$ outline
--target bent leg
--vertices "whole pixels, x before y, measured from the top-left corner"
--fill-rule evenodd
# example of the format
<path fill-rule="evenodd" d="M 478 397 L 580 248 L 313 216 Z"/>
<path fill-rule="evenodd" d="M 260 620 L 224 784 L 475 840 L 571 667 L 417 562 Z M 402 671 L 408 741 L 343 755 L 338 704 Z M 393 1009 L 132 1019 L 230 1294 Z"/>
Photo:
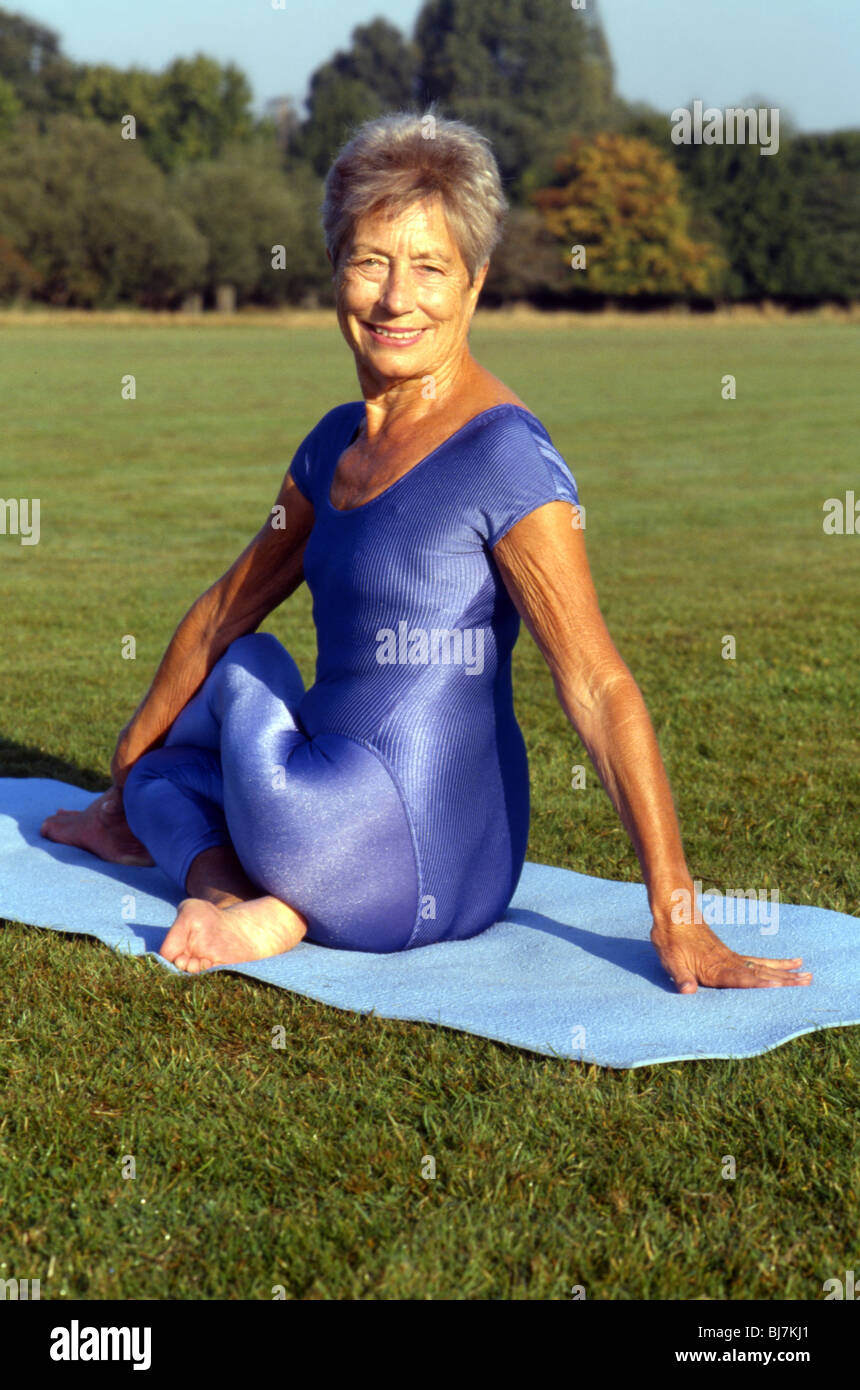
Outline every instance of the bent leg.
<path fill-rule="evenodd" d="M 173 745 L 154 750 L 140 758 L 130 772 L 123 790 L 126 819 L 133 833 L 145 846 L 160 869 L 184 890 L 192 863 L 204 851 L 217 846 L 229 846 L 230 839 L 223 810 L 223 782 L 218 755 L 206 749 Z"/>
<path fill-rule="evenodd" d="M 399 951 L 410 942 L 419 903 L 419 874 L 411 827 L 403 799 L 386 765 L 370 748 L 337 733 L 307 734 L 295 715 L 304 688 L 296 664 L 277 640 L 263 633 L 234 642 L 174 724 L 164 748 L 142 758 L 129 777 L 129 824 L 164 870 L 191 893 L 190 867 L 208 851 L 231 845 L 247 878 L 268 897 L 227 907 L 241 936 L 251 929 L 250 908 L 255 908 L 257 939 L 266 936 L 277 918 L 277 940 L 292 932 L 294 939 L 266 951 L 238 947 L 240 954 L 218 959 L 243 960 L 284 951 L 307 931 L 308 939 L 328 946 L 376 952 Z M 198 937 L 214 923 L 210 906 L 195 897 Z M 196 960 L 212 960 L 205 942 L 199 945 Z M 175 958 L 179 961 L 188 953 L 183 942 Z"/>
<path fill-rule="evenodd" d="M 292 948 L 306 934 L 306 920 L 288 905 L 270 896 L 260 897 L 260 888 L 248 878 L 233 848 L 223 810 L 224 788 L 220 751 L 224 715 L 236 701 L 248 708 L 248 695 L 261 688 L 286 712 L 281 700 L 296 704 L 304 688 L 294 661 L 276 639 L 264 634 L 241 639 L 232 644 L 172 726 L 163 747 L 141 758 L 129 774 L 124 791 L 127 819 L 164 872 L 189 893 L 161 947 L 161 955 L 193 974 L 217 964 L 230 964 L 276 955 Z"/>
<path fill-rule="evenodd" d="M 222 795 L 220 769 L 216 755 L 206 750 L 175 747 L 156 750 L 139 761 L 129 778 L 129 821 L 152 847 L 153 856 L 161 868 L 188 892 L 159 952 L 183 970 L 195 973 L 218 964 L 231 964 L 273 956 L 289 950 L 304 937 L 308 925 L 302 915 L 274 897 L 260 896 L 260 890 L 246 875 L 229 840 L 220 801 Z"/>
<path fill-rule="evenodd" d="M 265 699 L 268 719 L 273 702 L 288 727 L 296 729 L 289 707 L 297 704 L 305 689 L 297 665 L 284 647 L 271 634 L 250 634 L 233 642 L 171 726 L 163 747 L 141 757 L 128 776 L 123 792 L 126 820 L 135 837 L 146 847 L 158 866 L 185 890 L 193 859 L 208 849 L 232 844 L 224 812 L 224 782 L 221 763 L 222 730 L 225 718 L 237 703 L 258 729 L 260 725 L 260 698 Z"/>
<path fill-rule="evenodd" d="M 220 751 L 224 718 L 236 699 L 253 702 L 256 693 L 264 694 L 289 711 L 296 707 L 305 692 L 301 674 L 292 656 L 272 634 L 259 633 L 247 635 L 234 641 L 211 670 L 200 688 L 176 718 L 165 741 L 165 746 L 180 744 Z"/>

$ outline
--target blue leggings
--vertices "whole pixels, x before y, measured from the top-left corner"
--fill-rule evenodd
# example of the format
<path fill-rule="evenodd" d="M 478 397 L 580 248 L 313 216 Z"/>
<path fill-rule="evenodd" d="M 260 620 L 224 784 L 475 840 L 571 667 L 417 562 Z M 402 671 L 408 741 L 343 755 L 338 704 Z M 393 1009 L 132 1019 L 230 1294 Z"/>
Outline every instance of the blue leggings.
<path fill-rule="evenodd" d="M 124 785 L 124 805 L 129 826 L 167 876 L 185 890 L 190 865 L 203 850 L 231 843 L 245 872 L 261 892 L 281 899 L 308 918 L 307 940 L 326 946 L 375 952 L 399 951 L 410 946 L 418 917 L 419 881 L 412 831 L 398 787 L 380 756 L 371 747 L 336 733 L 319 733 L 311 740 L 301 728 L 296 712 L 305 690 L 296 662 L 274 636 L 256 633 L 234 641 L 172 725 L 164 745 L 140 758 Z"/>

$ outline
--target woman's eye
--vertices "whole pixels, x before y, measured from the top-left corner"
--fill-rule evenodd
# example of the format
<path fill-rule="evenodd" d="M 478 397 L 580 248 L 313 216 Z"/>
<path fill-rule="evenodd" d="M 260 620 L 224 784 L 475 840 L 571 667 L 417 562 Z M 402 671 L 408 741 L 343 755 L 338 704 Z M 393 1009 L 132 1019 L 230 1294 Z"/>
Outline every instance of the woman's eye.
<path fill-rule="evenodd" d="M 383 267 L 383 262 L 378 258 L 372 257 L 363 258 L 356 263 L 359 268 L 375 270 Z M 423 272 L 429 272 L 434 275 L 443 274 L 441 267 L 426 264 L 416 267 Z"/>

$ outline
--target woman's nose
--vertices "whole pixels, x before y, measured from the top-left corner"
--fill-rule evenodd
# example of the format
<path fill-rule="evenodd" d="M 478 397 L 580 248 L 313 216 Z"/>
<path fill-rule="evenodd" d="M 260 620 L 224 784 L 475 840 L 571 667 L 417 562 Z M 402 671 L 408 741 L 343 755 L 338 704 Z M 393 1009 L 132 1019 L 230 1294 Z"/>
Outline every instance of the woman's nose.
<path fill-rule="evenodd" d="M 389 311 L 393 313 L 406 313 L 414 306 L 415 297 L 411 269 L 391 264 L 389 268 L 380 299 L 380 304 Z"/>

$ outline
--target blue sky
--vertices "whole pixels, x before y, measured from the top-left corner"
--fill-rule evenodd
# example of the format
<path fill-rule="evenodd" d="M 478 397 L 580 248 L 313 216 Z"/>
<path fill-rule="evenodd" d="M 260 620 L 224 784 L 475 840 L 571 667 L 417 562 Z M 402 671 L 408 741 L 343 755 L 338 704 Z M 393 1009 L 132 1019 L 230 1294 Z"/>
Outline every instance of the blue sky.
<path fill-rule="evenodd" d="M 757 93 L 779 107 L 804 131 L 860 126 L 860 84 L 857 75 L 860 52 L 860 0 L 597 0 L 615 62 L 618 88 L 627 99 L 645 99 L 666 113 L 696 97 L 720 108 Z M 3 0 L 4 6 L 59 31 L 67 54 L 81 61 L 160 68 L 176 56 L 190 56 L 199 51 L 240 66 L 251 81 L 257 102 L 283 94 L 302 100 L 310 73 L 338 47 L 346 46 L 352 28 L 380 14 L 405 31 L 410 31 L 422 0 L 286 0 L 286 10 L 273 11 L 270 0 L 146 0 L 146 4 L 122 5 L 113 0 Z"/>

